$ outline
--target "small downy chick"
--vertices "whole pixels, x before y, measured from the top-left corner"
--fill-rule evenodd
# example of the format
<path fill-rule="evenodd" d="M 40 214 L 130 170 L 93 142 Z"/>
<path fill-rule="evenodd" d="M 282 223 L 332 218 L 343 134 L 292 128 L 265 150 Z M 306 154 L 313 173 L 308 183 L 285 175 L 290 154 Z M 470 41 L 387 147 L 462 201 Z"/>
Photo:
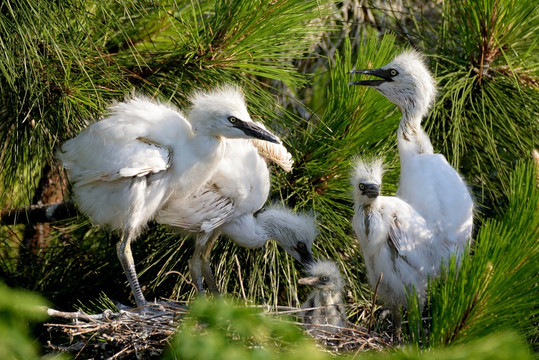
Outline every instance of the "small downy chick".
<path fill-rule="evenodd" d="M 409 204 L 397 197 L 391 196 L 379 196 L 381 186 L 383 170 L 383 159 L 376 159 L 370 162 L 357 158 L 355 165 L 355 170 L 352 176 L 352 182 L 355 205 L 355 214 L 352 220 L 352 225 L 360 244 L 366 267 L 370 286 L 374 289 L 382 273 L 382 277 L 378 289 L 378 296 L 385 304 L 390 306 L 393 318 L 394 333 L 399 336 L 401 324 L 400 308 L 406 305 L 408 294 L 413 288 L 419 297 L 420 304 L 423 303 L 429 277 L 436 276 L 441 260 L 434 236 L 425 219 Z"/>
<path fill-rule="evenodd" d="M 309 285 L 314 287 L 307 300 L 302 306 L 302 309 L 309 309 L 304 312 L 303 321 L 306 324 L 321 325 L 329 325 L 316 327 L 317 330 L 333 333 L 338 331 L 345 326 L 346 320 L 346 316 L 344 307 L 342 303 L 342 294 L 344 287 L 344 282 L 340 272 L 335 263 L 329 260 L 321 261 L 320 260 L 311 264 L 306 270 L 310 277 L 303 278 L 298 281 L 300 284 Z"/>

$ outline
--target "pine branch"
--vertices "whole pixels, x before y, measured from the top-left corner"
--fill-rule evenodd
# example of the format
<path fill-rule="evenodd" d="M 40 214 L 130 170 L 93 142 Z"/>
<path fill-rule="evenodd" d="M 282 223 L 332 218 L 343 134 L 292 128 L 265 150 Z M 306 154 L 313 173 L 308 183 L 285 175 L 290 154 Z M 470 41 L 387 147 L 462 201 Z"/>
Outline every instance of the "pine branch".
<path fill-rule="evenodd" d="M 0 213 L 0 225 L 28 225 L 40 223 L 47 223 L 69 219 L 80 215 L 80 214 L 73 201 L 67 201 L 52 204 L 32 205 L 28 207 L 16 209 L 11 209 Z"/>

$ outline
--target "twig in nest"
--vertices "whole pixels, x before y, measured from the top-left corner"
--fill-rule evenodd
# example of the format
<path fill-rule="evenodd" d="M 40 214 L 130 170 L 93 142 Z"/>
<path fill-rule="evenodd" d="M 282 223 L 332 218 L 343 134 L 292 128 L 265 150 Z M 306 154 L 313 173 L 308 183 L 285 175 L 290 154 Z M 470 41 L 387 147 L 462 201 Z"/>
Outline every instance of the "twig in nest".
<path fill-rule="evenodd" d="M 321 344 L 332 351 L 341 352 L 357 351 L 380 350 L 391 346 L 391 338 L 387 333 L 379 334 L 362 327 L 346 321 L 346 327 L 343 328 L 328 324 L 304 324 L 300 322 L 293 322 L 297 325 L 304 326 L 306 332 Z M 264 308 L 266 314 L 274 316 L 286 316 L 293 315 L 300 318 L 303 312 L 315 309 L 320 309 L 320 307 L 312 308 L 296 308 L 280 306 L 268 307 L 270 306 L 253 305 L 253 307 Z"/>
<path fill-rule="evenodd" d="M 150 304 L 144 308 L 131 311 L 121 310 L 117 312 L 107 310 L 100 314 L 90 315 L 81 311 L 73 312 L 65 312 L 52 309 L 46 309 L 48 314 L 55 318 L 70 320 L 72 322 L 63 324 L 50 323 L 44 324 L 49 331 L 59 330 L 68 336 L 71 343 L 75 337 L 77 343 L 70 345 L 59 345 L 49 342 L 49 347 L 54 350 L 71 352 L 76 357 L 82 357 L 87 358 L 94 357 L 114 359 L 125 358 L 135 353 L 145 358 L 158 356 L 165 348 L 170 338 L 176 330 L 180 317 L 187 312 L 183 306 L 176 302 L 168 301 L 164 303 Z"/>
<path fill-rule="evenodd" d="M 339 328 L 326 324 L 311 324 L 305 325 L 308 333 L 319 342 L 333 351 L 342 352 L 376 350 L 383 350 L 391 345 L 390 337 L 386 334 L 379 334 L 359 326 L 351 323 L 347 323 L 347 327 Z"/>
<path fill-rule="evenodd" d="M 241 273 L 241 268 L 240 263 L 236 254 L 234 255 L 238 270 L 238 274 L 240 285 L 242 296 L 244 300 L 244 302 L 247 306 L 248 301 L 246 296 L 245 291 L 243 284 Z"/>

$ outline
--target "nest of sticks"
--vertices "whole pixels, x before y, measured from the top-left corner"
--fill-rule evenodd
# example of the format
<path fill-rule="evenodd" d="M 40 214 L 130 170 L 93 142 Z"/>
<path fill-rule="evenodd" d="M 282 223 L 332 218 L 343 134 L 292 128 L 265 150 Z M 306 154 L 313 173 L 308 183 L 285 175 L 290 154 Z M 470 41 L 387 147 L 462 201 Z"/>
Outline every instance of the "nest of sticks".
<path fill-rule="evenodd" d="M 173 335 L 177 330 L 188 310 L 184 303 L 168 300 L 155 305 L 145 307 L 142 311 L 138 309 L 113 311 L 107 310 L 99 314 L 87 314 L 81 311 L 73 312 L 65 312 L 47 308 L 47 312 L 55 321 L 44 324 L 51 338 L 48 342 L 49 349 L 56 352 L 67 352 L 76 358 L 111 359 L 141 358 L 148 359 L 158 359 L 169 344 Z M 347 352 L 356 352 L 372 350 L 380 350 L 392 346 L 391 337 L 386 333 L 380 334 L 349 322 L 345 328 L 328 329 L 328 325 L 303 324 L 296 322 L 327 351 L 336 353 Z M 293 316 L 300 318 L 304 309 L 284 307 L 255 306 L 263 307 L 265 315 L 278 317 Z"/>
<path fill-rule="evenodd" d="M 81 311 L 73 312 L 64 312 L 51 309 L 47 309 L 48 315 L 55 319 L 63 319 L 63 322 L 52 322 L 44 324 L 50 335 L 48 346 L 52 351 L 68 352 L 76 358 L 113 359 L 138 358 L 158 358 L 167 346 L 172 336 L 176 331 L 181 319 L 187 312 L 186 307 L 179 303 L 169 302 L 157 305 L 145 307 L 143 311 L 139 309 L 113 311 L 108 309 L 99 314 L 87 314 Z M 68 344 L 57 344 L 63 342 Z"/>

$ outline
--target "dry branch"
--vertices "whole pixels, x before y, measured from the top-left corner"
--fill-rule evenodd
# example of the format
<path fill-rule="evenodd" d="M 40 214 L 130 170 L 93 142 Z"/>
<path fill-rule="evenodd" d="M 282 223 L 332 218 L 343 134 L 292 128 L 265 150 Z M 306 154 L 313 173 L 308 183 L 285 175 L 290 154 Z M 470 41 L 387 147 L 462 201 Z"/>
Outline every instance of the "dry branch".
<path fill-rule="evenodd" d="M 52 204 L 32 205 L 28 207 L 16 209 L 11 209 L 7 211 L 3 211 L 0 215 L 0 225 L 14 225 L 21 224 L 26 225 L 40 223 L 46 223 L 68 219 L 76 216 L 80 214 L 72 201 L 66 201 Z"/>

